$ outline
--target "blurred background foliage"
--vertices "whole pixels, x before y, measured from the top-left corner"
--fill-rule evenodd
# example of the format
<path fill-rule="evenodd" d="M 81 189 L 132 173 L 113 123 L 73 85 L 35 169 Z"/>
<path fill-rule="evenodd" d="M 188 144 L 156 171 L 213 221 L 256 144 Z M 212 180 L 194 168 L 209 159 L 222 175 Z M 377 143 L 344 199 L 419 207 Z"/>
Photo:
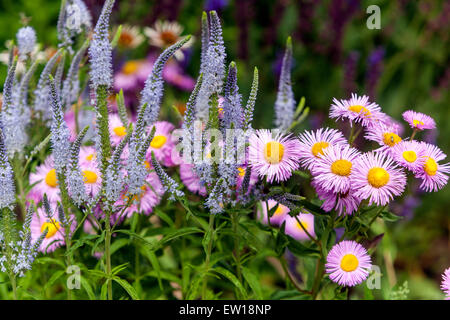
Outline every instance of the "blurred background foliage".
<path fill-rule="evenodd" d="M 244 99 L 248 97 L 254 65 L 260 69 L 260 86 L 255 113 L 254 127 L 271 127 L 277 83 L 286 37 L 292 35 L 294 48 L 293 86 L 297 101 L 303 96 L 311 110 L 310 115 L 299 130 L 327 125 L 340 127 L 326 117 L 333 97 L 346 98 L 353 92 L 370 95 L 384 111 L 400 121 L 402 111 L 410 109 L 429 114 L 436 120 L 438 129 L 421 138 L 437 143 L 446 154 L 450 153 L 450 95 L 449 91 L 450 83 L 450 1 L 426 1 L 404 0 L 395 1 L 319 0 L 215 0 L 199 1 L 177 0 L 118 0 L 114 8 L 113 24 L 126 24 L 140 26 L 152 26 L 158 19 L 176 21 L 184 27 L 184 34 L 193 34 L 197 39 L 185 63 L 186 72 L 195 78 L 198 73 L 200 46 L 200 21 L 202 10 L 217 9 L 222 20 L 228 61 L 235 60 L 238 66 L 239 83 Z M 399 199 L 391 209 L 403 216 L 402 220 L 378 226 L 380 232 L 385 234 L 374 259 L 383 274 L 381 290 L 375 291 L 375 298 L 402 298 L 409 289 L 408 298 L 442 298 L 438 286 L 441 274 L 450 264 L 450 187 L 437 193 L 421 194 L 411 187 L 412 195 Z M 46 47 L 56 45 L 56 26 L 60 2 L 45 0 L 0 0 L 0 51 L 6 50 L 4 43 L 11 38 L 25 21 L 37 30 L 38 41 Z M 366 8 L 374 3 L 381 8 L 381 29 L 368 30 Z M 145 58 L 149 52 L 149 45 L 145 43 L 136 49 L 122 55 L 121 60 Z M 165 104 L 171 104 L 175 100 L 187 101 L 188 93 L 168 87 Z M 85 0 L 96 20 L 104 1 Z M 0 68 L 1 84 L 5 77 L 7 67 L 3 64 Z"/>

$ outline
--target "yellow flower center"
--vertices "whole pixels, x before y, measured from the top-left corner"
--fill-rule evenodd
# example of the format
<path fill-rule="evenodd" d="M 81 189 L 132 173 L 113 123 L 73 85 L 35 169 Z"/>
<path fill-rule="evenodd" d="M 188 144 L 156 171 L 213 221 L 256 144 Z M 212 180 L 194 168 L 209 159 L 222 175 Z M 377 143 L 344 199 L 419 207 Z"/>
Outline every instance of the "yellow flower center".
<path fill-rule="evenodd" d="M 369 110 L 363 106 L 359 105 L 353 105 L 348 108 L 348 110 L 359 114 L 361 113 L 366 116 L 369 117 L 371 116 L 371 114 Z"/>
<path fill-rule="evenodd" d="M 282 206 L 283 205 L 279 204 L 273 215 L 274 216 L 278 216 L 282 215 L 284 211 Z"/>
<path fill-rule="evenodd" d="M 347 254 L 342 258 L 340 266 L 343 271 L 347 272 L 351 272 L 357 269 L 359 262 L 356 256 L 352 254 Z"/>
<path fill-rule="evenodd" d="M 48 230 L 48 231 L 46 235 L 46 238 L 50 238 L 53 237 L 60 228 L 60 223 L 53 219 L 52 218 L 50 222 L 44 222 L 41 227 L 41 233 L 45 231 L 46 227 Z"/>
<path fill-rule="evenodd" d="M 150 169 L 151 167 L 150 163 L 148 161 L 144 161 L 144 166 L 145 164 L 146 169 Z"/>
<path fill-rule="evenodd" d="M 56 171 L 55 169 L 51 169 L 47 174 L 45 178 L 45 183 L 49 186 L 53 188 L 56 188 L 58 184 L 57 179 Z"/>
<path fill-rule="evenodd" d="M 92 184 L 96 183 L 97 179 L 98 178 L 96 173 L 94 171 L 88 170 L 83 170 L 82 173 L 83 173 L 84 183 L 88 184 Z"/>
<path fill-rule="evenodd" d="M 239 173 L 238 173 L 240 177 L 244 177 L 245 176 L 245 172 L 246 170 L 244 168 L 240 167 L 238 169 Z"/>
<path fill-rule="evenodd" d="M 154 137 L 151 142 L 150 145 L 152 148 L 158 149 L 160 148 L 166 143 L 167 139 L 165 136 L 161 135 L 158 135 Z"/>
<path fill-rule="evenodd" d="M 93 152 L 92 154 L 89 154 L 88 157 L 87 155 L 85 159 L 89 161 L 92 161 L 94 157 L 94 156 Z"/>
<path fill-rule="evenodd" d="M 122 68 L 122 72 L 127 75 L 133 74 L 137 71 L 139 66 L 139 63 L 140 62 L 132 60 L 134 61 L 129 61 L 124 64 Z"/>
<path fill-rule="evenodd" d="M 308 224 L 306 222 L 302 221 L 299 222 L 301 223 L 297 222 L 296 226 L 300 231 L 304 232 L 304 230 L 303 229 L 304 228 L 306 231 L 308 228 Z M 304 227 L 302 228 L 302 225 Z"/>
<path fill-rule="evenodd" d="M 130 46 L 134 39 L 134 35 L 128 32 L 124 31 L 122 31 L 121 35 L 120 33 L 119 41 L 118 41 L 121 46 L 126 47 Z"/>
<path fill-rule="evenodd" d="M 369 170 L 367 178 L 369 183 L 374 187 L 376 188 L 380 188 L 386 185 L 389 181 L 390 176 L 388 172 L 383 168 L 376 167 Z"/>
<path fill-rule="evenodd" d="M 280 143 L 275 141 L 271 141 L 266 144 L 264 154 L 266 161 L 270 163 L 271 164 L 278 164 L 282 160 L 284 153 L 284 146 Z"/>
<path fill-rule="evenodd" d="M 333 163 L 331 166 L 331 171 L 335 174 L 341 176 L 349 176 L 351 172 L 352 167 L 352 163 L 350 161 L 343 159 L 333 162 Z"/>
<path fill-rule="evenodd" d="M 413 124 L 416 128 L 417 127 L 420 125 L 424 125 L 424 122 L 417 120 L 413 120 Z"/>
<path fill-rule="evenodd" d="M 313 145 L 311 149 L 312 154 L 316 157 L 320 154 L 324 155 L 323 150 L 329 146 L 329 143 L 325 142 L 321 141 L 323 142 L 318 142 Z"/>
<path fill-rule="evenodd" d="M 415 151 L 409 150 L 408 151 L 404 151 L 402 154 L 403 157 L 407 162 L 412 163 L 416 161 L 417 159 L 417 155 Z"/>
<path fill-rule="evenodd" d="M 126 129 L 124 126 L 119 126 L 114 128 L 113 127 L 113 132 L 118 136 L 122 137 L 126 135 L 127 134 Z"/>
<path fill-rule="evenodd" d="M 402 141 L 401 136 L 400 138 L 397 134 L 390 132 L 388 132 L 383 134 L 383 142 L 390 147 L 392 147 Z"/>
<path fill-rule="evenodd" d="M 429 157 L 428 158 L 425 163 L 424 167 L 424 171 L 430 176 L 432 176 L 436 175 L 438 168 L 438 166 L 435 160 Z"/>

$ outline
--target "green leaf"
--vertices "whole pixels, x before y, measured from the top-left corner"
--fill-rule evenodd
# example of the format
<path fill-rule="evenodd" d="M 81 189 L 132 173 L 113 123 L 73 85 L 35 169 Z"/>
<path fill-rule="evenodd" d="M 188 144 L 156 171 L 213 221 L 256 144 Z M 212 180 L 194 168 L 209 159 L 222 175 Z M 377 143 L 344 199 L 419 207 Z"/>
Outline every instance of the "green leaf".
<path fill-rule="evenodd" d="M 261 286 L 259 280 L 255 274 L 250 270 L 248 268 L 242 267 L 242 273 L 244 277 L 244 278 L 249 285 L 258 300 L 262 300 L 263 299 L 263 295 Z"/>
<path fill-rule="evenodd" d="M 107 300 L 107 296 L 108 286 L 109 281 L 111 281 L 110 279 L 106 279 L 105 283 L 102 285 L 101 290 L 101 300 Z"/>
<path fill-rule="evenodd" d="M 113 279 L 115 281 L 128 293 L 133 300 L 139 300 L 138 294 L 137 293 L 134 287 L 127 282 L 127 281 L 116 276 L 114 276 Z"/>
<path fill-rule="evenodd" d="M 55 272 L 54 272 L 50 278 L 45 285 L 43 289 L 44 292 L 56 282 L 61 276 L 65 274 L 65 272 L 64 270 L 60 270 Z"/>
<path fill-rule="evenodd" d="M 232 282 L 235 287 L 239 290 L 241 294 L 243 299 L 247 299 L 247 294 L 245 289 L 241 283 L 236 276 L 226 269 L 225 269 L 221 267 L 217 267 L 211 270 L 220 274 L 225 277 Z"/>
<path fill-rule="evenodd" d="M 151 264 L 157 276 L 158 284 L 162 292 L 164 290 L 161 277 L 161 269 L 157 258 L 154 251 L 150 250 L 149 249 L 145 247 L 141 247 L 141 250 L 145 257 L 146 256 L 147 257 Z"/>
<path fill-rule="evenodd" d="M 397 215 L 391 212 L 385 211 L 384 210 L 381 214 L 381 218 L 384 220 L 389 222 L 393 222 L 397 221 L 401 219 L 403 219 L 403 217 Z"/>
<path fill-rule="evenodd" d="M 90 300 L 96 300 L 96 297 L 90 284 L 88 280 L 83 277 L 80 277 L 80 281 L 82 286 L 88 295 Z"/>
<path fill-rule="evenodd" d="M 288 247 L 289 250 L 294 254 L 298 256 L 309 256 L 320 257 L 320 253 L 319 250 L 309 247 L 306 246 L 301 243 L 297 240 L 291 237 L 288 237 L 289 242 Z"/>
<path fill-rule="evenodd" d="M 160 241 L 161 244 L 164 244 L 177 238 L 191 234 L 196 233 L 202 233 L 204 232 L 200 229 L 196 227 L 185 227 L 187 228 L 182 228 L 175 231 L 169 234 L 168 234 L 162 239 Z"/>
<path fill-rule="evenodd" d="M 300 293 L 299 291 L 295 290 L 280 290 L 282 291 L 277 291 L 272 294 L 269 300 L 280 300 L 284 299 L 293 300 L 309 300 L 310 296 L 306 294 Z"/>

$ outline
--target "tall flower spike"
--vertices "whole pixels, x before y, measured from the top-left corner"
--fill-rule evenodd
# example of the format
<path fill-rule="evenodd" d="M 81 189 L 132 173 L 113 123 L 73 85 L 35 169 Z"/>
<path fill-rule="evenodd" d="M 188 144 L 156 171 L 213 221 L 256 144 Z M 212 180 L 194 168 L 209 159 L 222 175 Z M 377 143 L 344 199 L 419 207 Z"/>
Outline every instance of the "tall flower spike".
<path fill-rule="evenodd" d="M 152 150 L 151 157 L 151 161 L 156 173 L 158 176 L 166 192 L 170 194 L 169 200 L 175 200 L 177 196 L 178 197 L 182 197 L 184 196 L 184 192 L 178 189 L 179 188 L 179 184 L 165 173 L 161 166 L 154 156 L 154 152 Z"/>
<path fill-rule="evenodd" d="M 34 110 L 41 113 L 44 120 L 49 120 L 51 117 L 51 113 L 49 109 L 49 105 L 51 105 L 50 98 L 50 89 L 48 81 L 50 75 L 57 61 L 64 50 L 65 49 L 59 49 L 47 63 L 44 68 L 41 74 L 34 93 L 35 95 Z"/>
<path fill-rule="evenodd" d="M 119 144 L 116 148 L 110 161 L 106 172 L 105 195 L 106 200 L 107 204 L 111 207 L 119 198 L 123 189 L 124 183 L 124 178 L 122 172 L 121 155 L 131 136 L 131 124 L 127 131 L 127 135 L 121 140 Z"/>
<path fill-rule="evenodd" d="M 218 179 L 214 187 L 205 202 L 205 206 L 209 209 L 211 214 L 218 214 L 223 212 L 223 199 L 224 201 L 223 188 L 224 181 L 221 177 L 220 179 Z"/>
<path fill-rule="evenodd" d="M 286 48 L 282 64 L 282 67 L 279 81 L 278 90 L 277 96 L 275 104 L 275 123 L 276 127 L 285 132 L 291 125 L 293 121 L 295 110 L 296 103 L 294 97 L 291 80 L 292 54 L 292 42 L 290 37 L 287 38 Z"/>
<path fill-rule="evenodd" d="M 79 155 L 82 142 L 90 126 L 86 126 L 78 135 L 76 139 L 72 144 L 71 148 L 70 161 L 70 165 L 67 178 L 69 191 L 71 198 L 78 207 L 87 202 L 88 198 L 86 192 L 84 181 L 84 178 L 79 166 Z"/>
<path fill-rule="evenodd" d="M 25 129 L 28 119 L 23 116 L 22 109 L 20 102 L 20 87 L 14 85 L 15 83 L 15 73 L 17 62 L 17 57 L 13 62 L 12 66 L 9 68 L 3 91 L 3 105 L 1 111 L 1 118 L 4 143 L 10 156 L 13 157 L 16 152 L 21 152 L 26 144 L 28 139 Z"/>
<path fill-rule="evenodd" d="M 54 78 L 55 80 L 55 88 L 56 86 L 58 96 L 61 98 L 62 79 L 63 77 L 65 64 L 66 58 L 66 52 L 63 52 L 62 56 L 58 64 L 56 69 Z"/>
<path fill-rule="evenodd" d="M 14 183 L 13 172 L 7 156 L 7 151 L 4 142 L 3 131 L 0 127 L 0 209 L 6 208 L 13 209 L 15 201 L 15 188 Z"/>
<path fill-rule="evenodd" d="M 16 36 L 17 37 L 17 41 L 19 53 L 21 59 L 25 61 L 27 54 L 30 54 L 33 50 L 36 44 L 36 34 L 35 30 L 31 27 L 30 26 L 26 26 L 19 29 Z"/>
<path fill-rule="evenodd" d="M 168 59 L 178 50 L 186 43 L 190 40 L 191 36 L 188 36 L 183 39 L 179 41 L 165 50 L 157 59 L 153 66 L 152 72 L 147 79 L 145 83 L 145 86 L 141 93 L 142 97 L 140 103 L 141 106 L 148 104 L 147 110 L 145 114 L 145 120 L 147 125 L 151 125 L 158 119 L 160 106 L 163 93 L 163 81 L 162 74 L 164 66 Z"/>
<path fill-rule="evenodd" d="M 62 100 L 63 108 L 66 110 L 74 103 L 76 102 L 79 94 L 80 89 L 79 78 L 79 67 L 85 53 L 89 45 L 89 40 L 86 40 L 80 49 L 76 53 L 71 62 L 66 78 L 63 83 L 62 96 Z"/>
<path fill-rule="evenodd" d="M 39 63 L 39 61 L 37 60 L 33 62 L 33 63 L 22 78 L 20 82 L 18 101 L 17 103 L 20 104 L 22 113 L 27 113 L 25 114 L 29 115 L 30 111 L 28 107 L 28 95 L 29 85 L 32 78 L 36 70 Z M 27 123 L 31 120 L 27 116 L 27 119 L 25 119 Z"/>
<path fill-rule="evenodd" d="M 90 64 L 91 67 L 90 74 L 92 88 L 96 90 L 98 86 L 103 86 L 110 88 L 113 80 L 112 75 L 112 48 L 109 39 L 109 19 L 115 0 L 106 0 L 99 18 L 96 25 L 91 43 L 89 48 Z"/>
<path fill-rule="evenodd" d="M 215 11 L 210 11 L 210 28 L 209 33 L 210 33 L 207 51 L 204 60 L 202 72 L 204 75 L 203 82 L 198 95 L 196 106 L 196 117 L 197 119 L 206 123 L 208 121 L 211 97 L 215 95 L 216 97 L 222 92 L 225 73 L 225 61 L 226 55 L 219 17 Z"/>
<path fill-rule="evenodd" d="M 209 30 L 209 26 L 207 13 L 204 10 L 202 14 L 201 29 L 201 55 L 200 74 L 204 73 L 205 69 L 207 53 L 209 42 L 209 36 L 210 38 Z"/>
<path fill-rule="evenodd" d="M 253 114 L 257 96 L 258 89 L 258 85 L 259 77 L 258 70 L 255 66 L 254 71 L 253 80 L 251 89 L 249 97 L 246 105 L 243 112 L 244 114 L 243 129 L 246 130 L 252 129 L 252 125 L 251 125 L 253 118 Z"/>
<path fill-rule="evenodd" d="M 224 115 L 222 121 L 222 129 L 241 129 L 243 124 L 243 115 L 241 103 L 241 96 L 239 93 L 239 88 L 237 82 L 237 68 L 235 62 L 231 62 L 228 70 L 228 74 L 226 83 L 225 88 L 225 100 L 223 104 Z"/>
<path fill-rule="evenodd" d="M 58 175 L 65 174 L 65 170 L 67 166 L 69 158 L 70 152 L 70 133 L 67 125 L 65 121 L 61 106 L 60 100 L 57 95 L 54 79 L 50 75 L 50 98 L 52 110 L 51 140 L 52 144 L 52 152 L 54 157 L 54 161 L 55 169 Z"/>
<path fill-rule="evenodd" d="M 145 133 L 145 122 L 144 118 L 146 112 L 147 104 L 144 104 L 141 108 L 137 119 L 135 128 L 130 139 L 129 148 L 129 156 L 127 162 L 127 175 L 129 189 L 127 190 L 132 194 L 137 194 L 141 192 L 141 188 L 144 183 L 145 179 L 147 175 L 147 171 L 143 162 L 144 160 L 140 158 L 140 151 L 142 147 L 143 143 L 142 138 Z"/>
<path fill-rule="evenodd" d="M 202 84 L 203 78 L 203 73 L 201 73 L 198 78 L 195 86 L 194 89 L 191 94 L 186 105 L 186 110 L 184 115 L 183 128 L 186 129 L 191 130 L 195 119 L 195 106 L 199 92 L 200 89 Z"/>

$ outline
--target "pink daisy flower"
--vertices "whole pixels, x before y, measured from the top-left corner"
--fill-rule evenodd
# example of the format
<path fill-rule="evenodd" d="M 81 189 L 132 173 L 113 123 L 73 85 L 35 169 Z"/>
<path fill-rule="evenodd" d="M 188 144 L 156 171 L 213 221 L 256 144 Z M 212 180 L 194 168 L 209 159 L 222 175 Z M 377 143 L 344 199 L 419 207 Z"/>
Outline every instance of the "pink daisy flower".
<path fill-rule="evenodd" d="M 205 186 L 200 184 L 200 180 L 196 174 L 193 170 L 194 166 L 190 164 L 182 163 L 179 168 L 180 170 L 180 178 L 181 180 L 188 190 L 194 193 L 197 193 L 202 196 L 206 196 L 207 192 Z"/>
<path fill-rule="evenodd" d="M 89 162 L 80 163 L 80 168 L 83 176 L 83 180 L 85 185 L 85 189 L 88 195 L 93 196 L 97 195 L 101 188 L 102 182 L 101 173 L 97 166 L 95 162 L 87 163 Z"/>
<path fill-rule="evenodd" d="M 427 115 L 422 113 L 417 112 L 410 110 L 406 111 L 402 114 L 404 120 L 409 124 L 411 128 L 422 131 L 422 130 L 427 129 L 434 129 L 436 126 L 434 119 Z"/>
<path fill-rule="evenodd" d="M 441 190 L 447 183 L 448 181 L 448 175 L 450 172 L 450 163 L 442 164 L 437 163 L 443 160 L 447 157 L 438 147 L 424 142 L 421 143 L 424 148 L 425 163 L 416 173 L 416 178 L 422 179 L 422 184 L 421 182 L 420 188 L 428 192 Z"/>
<path fill-rule="evenodd" d="M 290 210 L 289 208 L 275 201 L 275 200 L 271 199 L 267 200 L 267 206 L 265 200 L 260 202 L 261 208 L 258 208 L 257 215 L 259 220 L 261 220 L 264 224 L 268 225 L 268 212 L 267 208 L 268 206 L 269 211 L 273 208 L 278 204 L 278 206 L 270 219 L 270 224 L 274 226 L 280 226 L 284 220 Z"/>
<path fill-rule="evenodd" d="M 355 191 L 355 195 L 361 199 L 369 199 L 369 205 L 374 203 L 380 206 L 386 205 L 394 198 L 392 197 L 401 195 L 405 188 L 406 184 L 406 176 L 402 169 L 398 168 L 393 162 L 392 158 L 383 153 L 376 153 L 372 152 L 361 155 L 356 162 L 351 174 L 352 187 Z"/>
<path fill-rule="evenodd" d="M 343 241 L 333 246 L 327 257 L 326 271 L 332 281 L 342 286 L 348 286 L 352 287 L 361 283 L 367 279 L 370 270 L 372 266 L 371 259 L 366 250 L 363 246 L 354 241 Z"/>
<path fill-rule="evenodd" d="M 325 128 L 321 128 L 315 131 L 306 131 L 299 135 L 299 142 L 300 155 L 299 159 L 301 166 L 307 169 L 311 170 L 314 166 L 320 155 L 323 155 L 324 151 L 328 146 L 333 145 L 344 145 L 348 143 L 341 132 L 335 129 Z"/>
<path fill-rule="evenodd" d="M 315 186 L 316 191 L 319 199 L 324 201 L 321 208 L 327 212 L 334 210 L 340 215 L 350 215 L 357 211 L 361 201 L 359 197 L 355 196 L 355 191 L 350 188 L 347 192 L 343 193 L 336 193 L 325 190 L 319 187 Z"/>
<path fill-rule="evenodd" d="M 96 165 L 97 163 L 97 152 L 95 148 L 91 146 L 84 146 L 80 148 L 79 158 L 79 162 L 80 166 L 87 165 Z"/>
<path fill-rule="evenodd" d="M 293 217 L 289 215 L 286 215 L 285 220 L 286 224 L 285 225 L 285 233 L 290 236 L 297 240 L 311 240 L 307 234 L 304 229 L 313 237 L 315 236 L 314 227 L 314 216 L 309 213 L 300 213 L 297 217 Z"/>
<path fill-rule="evenodd" d="M 161 163 L 166 166 L 173 166 L 178 164 L 178 158 L 173 155 L 177 152 L 174 152 L 175 145 L 172 139 L 171 132 L 175 129 L 174 125 L 166 121 L 160 121 L 153 124 L 156 128 L 155 134 L 146 155 L 147 161 L 151 161 L 151 152 L 153 151 L 157 160 Z M 149 132 L 153 128 L 149 126 Z"/>
<path fill-rule="evenodd" d="M 35 184 L 30 191 L 28 195 L 28 198 L 35 201 L 37 205 L 42 199 L 44 194 L 47 194 L 47 197 L 50 203 L 56 204 L 59 201 L 61 201 L 58 185 L 56 171 L 54 168 L 54 163 L 53 156 L 50 155 L 41 165 L 36 168 L 36 173 L 30 173 L 29 181 L 30 179 L 30 185 Z"/>
<path fill-rule="evenodd" d="M 266 176 L 268 182 L 270 183 L 275 180 L 278 182 L 287 180 L 292 174 L 292 172 L 298 168 L 298 164 L 297 160 L 301 154 L 299 147 L 299 143 L 297 139 L 293 139 L 289 136 L 283 136 L 280 132 L 273 138 L 270 130 L 258 130 L 252 134 L 249 140 L 249 162 L 255 172 L 260 176 Z"/>
<path fill-rule="evenodd" d="M 109 131 L 111 139 L 111 142 L 113 146 L 117 146 L 124 137 L 126 136 L 127 132 L 125 127 L 124 127 L 122 122 L 118 114 L 111 114 L 109 117 Z"/>
<path fill-rule="evenodd" d="M 35 242 L 39 238 L 46 228 L 48 228 L 48 232 L 41 245 L 39 251 L 44 253 L 48 253 L 53 251 L 57 248 L 63 246 L 65 243 L 64 237 L 65 235 L 65 231 L 56 215 L 50 219 L 46 217 L 46 213 L 42 208 L 38 208 L 36 214 L 33 214 L 32 219 L 30 226 L 32 241 Z M 76 219 L 72 218 L 71 228 L 72 232 L 74 231 L 76 226 L 75 220 Z"/>
<path fill-rule="evenodd" d="M 378 123 L 368 128 L 365 137 L 368 140 L 374 141 L 381 145 L 381 147 L 375 151 L 384 151 L 389 150 L 400 143 L 402 139 L 399 135 L 399 128 L 396 124 L 387 125 L 382 123 Z"/>
<path fill-rule="evenodd" d="M 446 300 L 450 300 L 450 268 L 449 268 L 445 270 L 446 271 L 442 274 L 442 278 L 441 287 L 442 291 L 446 294 Z"/>
<path fill-rule="evenodd" d="M 422 169 L 425 163 L 425 155 L 426 151 L 424 145 L 417 141 L 413 140 L 411 141 L 403 141 L 398 144 L 392 148 L 391 155 L 396 162 L 403 167 L 413 172 L 417 172 Z"/>
<path fill-rule="evenodd" d="M 323 150 L 323 154 L 320 154 L 312 169 L 313 181 L 315 184 L 326 191 L 330 191 L 336 193 L 346 193 L 350 187 L 350 176 L 354 163 L 361 153 L 358 150 L 347 145 L 333 145 Z"/>
<path fill-rule="evenodd" d="M 364 95 L 365 96 L 360 97 L 356 94 L 352 94 L 350 100 L 340 100 L 340 101 L 333 97 L 333 103 L 330 109 L 330 118 L 335 118 L 339 120 L 344 119 L 350 119 L 350 125 L 353 125 L 353 123 L 361 123 L 364 127 L 370 126 L 378 122 L 384 120 L 385 116 L 380 107 L 375 103 L 369 102 L 369 97 Z"/>
<path fill-rule="evenodd" d="M 164 193 L 164 189 L 158 177 L 155 172 L 150 172 L 146 179 L 146 183 L 141 187 L 142 191 L 140 194 L 133 196 L 131 205 L 124 210 L 124 216 L 131 217 L 135 213 L 142 213 L 148 215 L 152 212 L 154 207 L 159 204 L 160 200 Z M 129 195 L 125 194 L 121 198 L 115 205 L 119 207 L 126 205 L 129 201 Z M 118 210 L 122 212 L 122 209 Z"/>

